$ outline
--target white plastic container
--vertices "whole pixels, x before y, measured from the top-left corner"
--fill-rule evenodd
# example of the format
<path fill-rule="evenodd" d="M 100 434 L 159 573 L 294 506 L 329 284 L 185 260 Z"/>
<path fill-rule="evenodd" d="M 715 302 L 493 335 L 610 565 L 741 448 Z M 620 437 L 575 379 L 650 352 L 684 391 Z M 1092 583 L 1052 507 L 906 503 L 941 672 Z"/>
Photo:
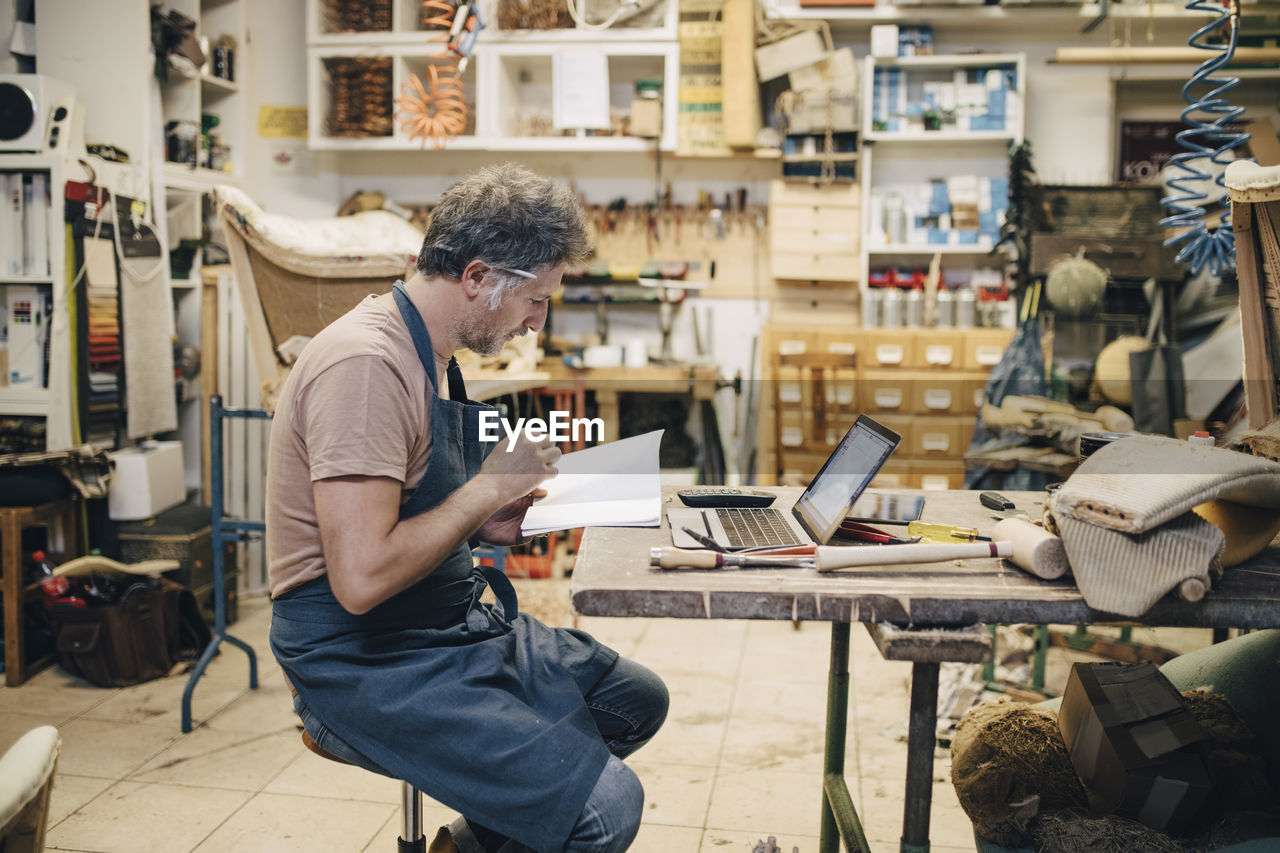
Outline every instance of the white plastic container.
<path fill-rule="evenodd" d="M 127 448 L 111 453 L 115 465 L 108 497 L 108 513 L 111 520 L 128 521 L 147 519 L 182 503 L 186 497 L 184 478 L 182 444 L 178 441 L 165 442 L 147 442 L 136 447 Z"/>

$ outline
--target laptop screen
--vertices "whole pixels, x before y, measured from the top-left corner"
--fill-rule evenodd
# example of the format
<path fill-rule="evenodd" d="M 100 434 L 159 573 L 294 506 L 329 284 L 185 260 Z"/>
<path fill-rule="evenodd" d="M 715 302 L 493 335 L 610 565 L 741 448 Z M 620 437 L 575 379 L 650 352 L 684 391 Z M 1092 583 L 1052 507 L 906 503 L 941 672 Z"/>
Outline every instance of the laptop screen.
<path fill-rule="evenodd" d="M 852 505 L 900 442 L 898 434 L 865 416 L 860 415 L 795 505 L 791 512 L 818 545 L 828 542 Z"/>

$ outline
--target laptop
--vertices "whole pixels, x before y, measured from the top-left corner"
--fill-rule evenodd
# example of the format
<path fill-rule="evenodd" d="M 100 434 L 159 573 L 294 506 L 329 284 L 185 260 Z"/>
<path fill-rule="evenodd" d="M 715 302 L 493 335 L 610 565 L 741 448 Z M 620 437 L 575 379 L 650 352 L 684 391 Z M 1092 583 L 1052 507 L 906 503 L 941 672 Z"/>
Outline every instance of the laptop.
<path fill-rule="evenodd" d="M 683 531 L 686 527 L 708 538 L 728 552 L 754 548 L 811 545 L 824 545 L 829 541 L 852 506 L 901 441 L 899 434 L 863 415 L 858 417 L 789 512 L 774 508 L 705 508 L 673 507 L 667 511 L 674 546 L 685 548 L 708 547 Z"/>

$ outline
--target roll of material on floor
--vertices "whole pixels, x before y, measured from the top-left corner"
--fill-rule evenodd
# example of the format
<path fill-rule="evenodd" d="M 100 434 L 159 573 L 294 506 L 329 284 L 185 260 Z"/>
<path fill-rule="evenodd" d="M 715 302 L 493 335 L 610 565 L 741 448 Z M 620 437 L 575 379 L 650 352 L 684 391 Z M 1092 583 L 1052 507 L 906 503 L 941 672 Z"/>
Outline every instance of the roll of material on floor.
<path fill-rule="evenodd" d="M 993 533 L 993 539 L 1013 542 L 1013 553 L 1010 560 L 1024 570 L 1042 579 L 1051 580 L 1062 577 L 1070 568 L 1062 540 L 1038 525 L 1018 518 L 1006 518 L 996 523 Z"/>

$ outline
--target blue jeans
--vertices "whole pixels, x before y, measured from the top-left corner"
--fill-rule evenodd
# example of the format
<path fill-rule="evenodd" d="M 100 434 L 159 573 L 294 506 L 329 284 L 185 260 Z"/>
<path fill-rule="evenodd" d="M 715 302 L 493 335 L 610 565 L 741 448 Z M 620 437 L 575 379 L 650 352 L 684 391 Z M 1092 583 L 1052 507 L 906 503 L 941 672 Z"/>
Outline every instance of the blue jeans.
<path fill-rule="evenodd" d="M 612 755 L 591 791 L 563 853 L 620 853 L 627 850 L 637 833 L 641 819 L 644 795 L 638 777 L 621 761 L 653 738 L 665 720 L 669 703 L 668 690 L 655 673 L 640 664 L 621 658 L 584 697 L 601 735 Z M 458 819 L 449 828 L 461 853 L 545 853 L 506 839 L 501 833 L 502 827 L 487 828 Z M 367 758 L 334 736 L 296 696 L 294 703 L 306 730 L 321 748 L 362 768 L 387 775 Z"/>

